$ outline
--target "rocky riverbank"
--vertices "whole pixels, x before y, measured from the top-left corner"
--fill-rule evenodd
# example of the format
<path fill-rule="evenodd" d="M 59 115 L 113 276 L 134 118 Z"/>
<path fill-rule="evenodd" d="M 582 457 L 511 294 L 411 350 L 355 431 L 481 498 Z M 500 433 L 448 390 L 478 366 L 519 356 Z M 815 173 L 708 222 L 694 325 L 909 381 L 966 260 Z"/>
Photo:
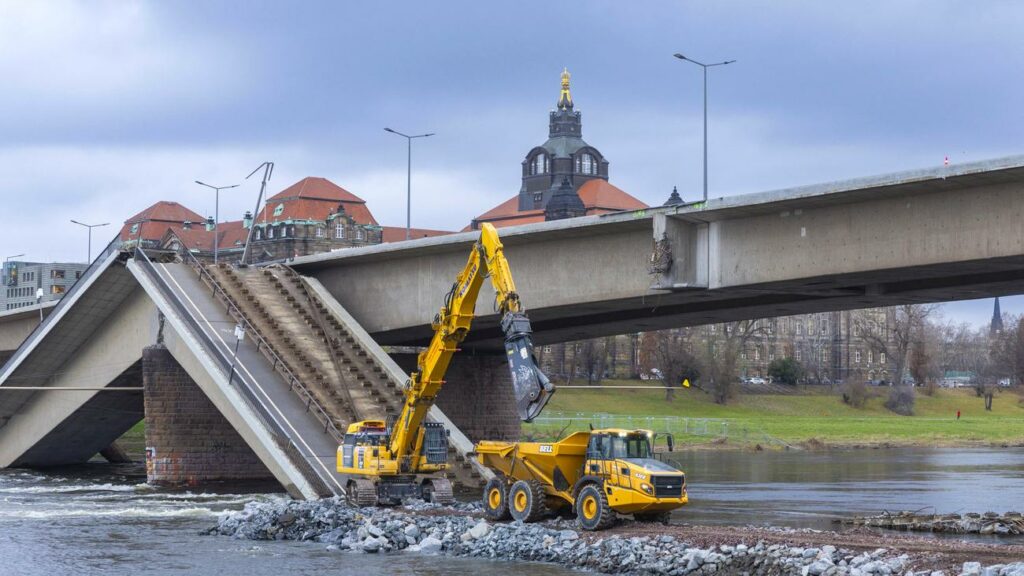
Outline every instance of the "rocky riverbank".
<path fill-rule="evenodd" d="M 998 514 L 993 512 L 960 514 L 921 514 L 905 511 L 896 513 L 885 513 L 873 516 L 857 516 L 844 521 L 844 523 L 860 526 L 867 526 L 901 530 L 963 534 L 1002 535 L 1016 536 L 1024 534 L 1024 516 L 1019 512 L 1009 512 L 1005 514 Z"/>
<path fill-rule="evenodd" d="M 558 519 L 539 524 L 491 523 L 482 520 L 478 505 L 466 504 L 443 508 L 422 503 L 401 508 L 352 508 L 336 498 L 311 502 L 251 503 L 242 511 L 224 515 L 207 533 L 257 540 L 297 540 L 321 542 L 330 549 L 363 553 L 415 552 L 507 560 L 548 562 L 608 574 L 789 574 L 805 576 L 860 575 L 936 575 L 924 559 L 884 548 L 856 551 L 830 545 L 804 546 L 764 541 L 699 546 L 677 537 L 669 526 L 660 535 L 649 524 L 631 536 L 626 528 L 610 533 L 588 533 L 575 530 L 573 521 Z M 1024 562 L 984 567 L 979 562 L 968 562 L 950 573 L 974 576 L 1024 576 Z"/>

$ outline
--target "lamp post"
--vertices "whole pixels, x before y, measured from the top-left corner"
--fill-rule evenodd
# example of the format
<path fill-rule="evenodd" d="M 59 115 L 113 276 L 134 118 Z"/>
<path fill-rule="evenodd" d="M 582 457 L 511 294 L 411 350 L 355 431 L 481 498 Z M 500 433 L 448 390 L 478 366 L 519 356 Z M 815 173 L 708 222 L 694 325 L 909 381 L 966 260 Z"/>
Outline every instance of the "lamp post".
<path fill-rule="evenodd" d="M 702 63 L 687 57 L 677 52 L 674 57 L 684 61 L 690 62 L 702 67 L 703 71 L 703 93 L 704 97 L 703 124 L 703 199 L 705 203 L 708 197 L 707 172 L 708 168 L 707 137 L 707 72 L 708 68 L 730 64 L 736 62 L 736 60 L 729 60 L 715 63 L 707 64 Z"/>
<path fill-rule="evenodd" d="M 97 227 L 101 227 L 109 225 L 109 223 L 95 224 L 86 224 L 72 219 L 71 222 L 82 226 L 88 228 L 88 238 L 87 259 L 87 263 L 91 263 L 91 233 L 93 228 Z"/>
<path fill-rule="evenodd" d="M 409 240 L 411 236 L 411 143 L 414 138 L 423 138 L 435 135 L 435 133 L 428 133 L 416 135 L 407 135 L 385 126 L 384 131 L 398 135 L 407 139 L 407 215 L 406 240 Z"/>
<path fill-rule="evenodd" d="M 219 242 L 218 232 L 219 216 L 219 194 L 220 190 L 234 188 L 238 186 L 238 184 L 234 185 L 217 187 L 205 183 L 201 181 L 195 180 L 195 183 L 205 187 L 210 188 L 215 190 L 215 205 L 214 228 L 213 248 L 214 256 L 214 264 L 218 264 Z"/>

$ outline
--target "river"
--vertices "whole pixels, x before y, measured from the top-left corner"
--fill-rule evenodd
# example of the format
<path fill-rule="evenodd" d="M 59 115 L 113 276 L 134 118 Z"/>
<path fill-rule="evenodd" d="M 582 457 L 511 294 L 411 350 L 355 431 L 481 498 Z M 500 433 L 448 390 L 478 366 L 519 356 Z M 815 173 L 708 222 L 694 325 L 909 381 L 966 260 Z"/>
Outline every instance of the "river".
<path fill-rule="evenodd" d="M 0 470 L 0 575 L 49 576 L 64 574 L 162 574 L 276 576 L 281 574 L 338 575 L 414 574 L 477 575 L 485 570 L 494 575 L 566 575 L 579 573 L 544 565 L 430 557 L 401 553 L 384 556 L 345 554 L 326 550 L 323 545 L 291 542 L 251 542 L 197 534 L 214 523 L 220 512 L 239 509 L 248 501 L 284 498 L 274 493 L 237 494 L 156 489 L 145 485 L 142 467 L 95 464 L 56 471 Z M 934 507 L 938 512 L 1007 511 L 1024 506 L 1024 449 L 903 449 L 814 452 L 679 452 L 671 455 L 689 476 L 691 505 L 675 513 L 675 521 L 699 523 L 776 525 L 830 529 L 835 516 Z"/>

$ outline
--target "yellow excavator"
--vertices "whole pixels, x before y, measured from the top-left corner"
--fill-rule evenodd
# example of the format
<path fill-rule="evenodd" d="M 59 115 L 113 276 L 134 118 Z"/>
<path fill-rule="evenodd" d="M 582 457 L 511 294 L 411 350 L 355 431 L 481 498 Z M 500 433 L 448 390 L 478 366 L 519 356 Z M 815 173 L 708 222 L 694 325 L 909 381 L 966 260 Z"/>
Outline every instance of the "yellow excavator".
<path fill-rule="evenodd" d="M 522 308 L 498 234 L 492 225 L 484 223 L 467 261 L 432 322 L 433 335 L 429 346 L 417 356 L 417 370 L 410 375 L 404 394 L 404 403 L 401 413 L 387 421 L 373 420 L 355 422 L 348 427 L 342 444 L 337 450 L 337 471 L 348 476 L 346 487 L 347 499 L 355 505 L 399 504 L 404 498 L 415 497 L 439 503 L 453 503 L 452 484 L 443 476 L 447 466 L 447 432 L 440 423 L 426 422 L 426 416 L 444 383 L 445 374 L 452 358 L 471 327 L 477 298 L 485 279 L 489 276 L 496 293 L 495 309 L 501 316 L 501 326 L 505 335 L 504 343 L 520 418 L 528 423 L 539 414 L 554 392 L 554 386 L 540 370 L 534 357 L 530 321 Z"/>

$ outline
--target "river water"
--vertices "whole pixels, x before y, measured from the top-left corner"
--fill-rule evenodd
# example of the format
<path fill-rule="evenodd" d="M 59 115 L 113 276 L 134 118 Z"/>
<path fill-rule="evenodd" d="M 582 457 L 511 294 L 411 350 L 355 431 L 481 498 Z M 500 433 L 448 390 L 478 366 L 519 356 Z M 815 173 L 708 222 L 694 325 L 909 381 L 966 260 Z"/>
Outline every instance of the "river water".
<path fill-rule="evenodd" d="M 535 574 L 540 576 L 578 574 L 555 566 L 432 557 L 403 553 L 381 556 L 328 552 L 323 545 L 292 542 L 252 542 L 197 534 L 216 522 L 217 513 L 241 508 L 248 501 L 284 498 L 274 493 L 241 494 L 175 491 L 146 487 L 142 467 L 97 464 L 56 471 L 0 470 L 0 575 L 51 576 L 66 574 L 169 574 L 275 576 L 283 574 L 356 576 L 396 574 L 479 575 L 483 570 L 498 576 Z M 1024 449 L 944 450 L 913 449 L 812 452 L 680 452 L 672 455 L 689 476 L 691 504 L 675 514 L 675 521 L 701 523 L 776 525 L 830 529 L 835 516 L 934 507 L 938 512 L 1005 511 L 1024 508 Z"/>

